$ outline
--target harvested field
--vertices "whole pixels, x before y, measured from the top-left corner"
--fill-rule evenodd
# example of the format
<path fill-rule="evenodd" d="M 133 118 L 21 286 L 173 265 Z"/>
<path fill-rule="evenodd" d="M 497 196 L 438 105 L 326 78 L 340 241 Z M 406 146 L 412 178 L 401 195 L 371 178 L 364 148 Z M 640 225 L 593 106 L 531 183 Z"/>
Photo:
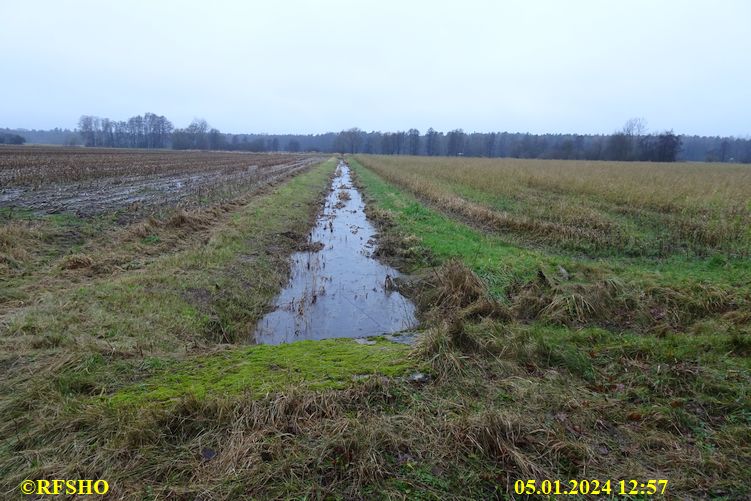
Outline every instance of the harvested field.
<path fill-rule="evenodd" d="M 183 151 L 167 151 L 26 147 L 1 147 L 0 153 L 0 207 L 14 207 L 49 213 L 70 212 L 85 215 L 126 208 L 130 210 L 171 206 L 189 206 L 208 199 L 228 199 L 254 188 L 295 173 L 323 159 L 317 156 L 293 154 L 267 154 Z"/>
<path fill-rule="evenodd" d="M 215 226 L 261 191 L 311 168 L 326 159 L 317 155 L 228 153 L 38 147 L 0 147 L 0 275 L 4 281 L 0 294 L 0 311 L 22 304 L 44 292 L 70 286 L 66 272 L 100 276 L 143 267 L 151 260 L 173 253 L 207 239 Z"/>
<path fill-rule="evenodd" d="M 662 164 L 631 162 L 591 162 L 583 161 L 369 156 L 360 158 L 363 164 L 426 201 L 485 228 L 498 232 L 523 244 L 544 245 L 590 255 L 666 256 L 677 254 L 748 256 L 751 252 L 751 170 L 746 165 L 706 164 Z"/>

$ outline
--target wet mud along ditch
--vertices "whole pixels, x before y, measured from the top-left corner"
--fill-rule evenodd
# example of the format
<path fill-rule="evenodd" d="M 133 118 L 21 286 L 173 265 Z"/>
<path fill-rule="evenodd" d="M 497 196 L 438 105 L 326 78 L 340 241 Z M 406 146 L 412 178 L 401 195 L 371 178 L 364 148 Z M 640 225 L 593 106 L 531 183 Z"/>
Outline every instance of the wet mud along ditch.
<path fill-rule="evenodd" d="M 17 147 L 0 150 L 0 208 L 15 208 L 29 210 L 39 214 L 69 212 L 84 217 L 117 210 L 132 214 L 143 207 L 154 210 L 170 206 L 186 207 L 195 204 L 198 199 L 222 198 L 230 199 L 284 179 L 308 169 L 324 159 L 317 155 L 226 152 L 161 151 L 155 152 L 69 148 L 23 148 Z"/>
<path fill-rule="evenodd" d="M 290 281 L 276 299 L 273 310 L 260 320 L 255 333 L 255 342 L 262 344 L 280 344 L 299 340 L 343 337 L 358 338 L 403 332 L 416 327 L 415 306 L 394 288 L 394 281 L 399 275 L 398 271 L 378 261 L 373 255 L 376 245 L 376 230 L 366 217 L 364 201 L 359 191 L 353 186 L 349 167 L 343 160 L 338 166 L 322 211 L 309 237 L 305 251 L 292 254 Z"/>

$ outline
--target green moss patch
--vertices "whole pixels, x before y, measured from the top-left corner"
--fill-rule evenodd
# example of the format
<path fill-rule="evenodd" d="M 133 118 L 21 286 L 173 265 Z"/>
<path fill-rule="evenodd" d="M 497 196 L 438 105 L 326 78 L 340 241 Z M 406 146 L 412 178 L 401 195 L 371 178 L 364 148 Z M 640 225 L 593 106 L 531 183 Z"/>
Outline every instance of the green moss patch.
<path fill-rule="evenodd" d="M 357 378 L 375 375 L 396 376 L 404 374 L 412 364 L 405 357 L 410 347 L 379 339 L 375 345 L 364 345 L 350 339 L 329 339 L 320 341 L 307 341 L 278 345 L 260 345 L 230 349 L 214 354 L 172 364 L 143 382 L 119 391 L 109 399 L 114 405 L 142 404 L 149 401 L 169 401 L 189 394 L 199 398 L 245 393 L 260 397 L 270 393 L 279 392 L 292 385 L 315 389 L 343 388 Z"/>

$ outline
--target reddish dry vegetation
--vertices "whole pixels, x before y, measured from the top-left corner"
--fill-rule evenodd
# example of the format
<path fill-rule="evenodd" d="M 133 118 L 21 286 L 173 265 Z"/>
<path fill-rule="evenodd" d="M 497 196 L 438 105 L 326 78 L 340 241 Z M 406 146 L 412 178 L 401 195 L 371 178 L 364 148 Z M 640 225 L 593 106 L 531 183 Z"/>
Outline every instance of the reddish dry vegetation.
<path fill-rule="evenodd" d="M 75 211 L 82 215 L 132 206 L 183 205 L 189 197 L 230 198 L 256 185 L 274 181 L 303 169 L 321 159 L 309 155 L 299 154 L 281 154 L 146 150 L 98 149 L 43 147 L 1 147 L 0 153 L 0 207 L 18 207 L 51 212 Z"/>

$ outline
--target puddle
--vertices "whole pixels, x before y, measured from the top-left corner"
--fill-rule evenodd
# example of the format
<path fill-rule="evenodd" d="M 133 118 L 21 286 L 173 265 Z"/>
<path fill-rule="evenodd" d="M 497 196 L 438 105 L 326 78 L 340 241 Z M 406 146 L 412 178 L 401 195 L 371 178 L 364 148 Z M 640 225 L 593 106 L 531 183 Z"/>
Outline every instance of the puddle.
<path fill-rule="evenodd" d="M 365 204 L 359 191 L 352 186 L 349 167 L 341 161 L 332 184 L 333 189 L 327 197 L 323 212 L 310 236 L 309 251 L 292 254 L 291 280 L 275 302 L 275 310 L 266 315 L 257 326 L 255 340 L 261 344 L 277 344 L 300 340 L 345 337 L 357 338 L 396 333 L 416 327 L 415 306 L 398 292 L 390 289 L 390 282 L 400 275 L 396 270 L 377 261 L 372 255 L 375 248 L 375 229 L 367 219 L 364 212 Z"/>

